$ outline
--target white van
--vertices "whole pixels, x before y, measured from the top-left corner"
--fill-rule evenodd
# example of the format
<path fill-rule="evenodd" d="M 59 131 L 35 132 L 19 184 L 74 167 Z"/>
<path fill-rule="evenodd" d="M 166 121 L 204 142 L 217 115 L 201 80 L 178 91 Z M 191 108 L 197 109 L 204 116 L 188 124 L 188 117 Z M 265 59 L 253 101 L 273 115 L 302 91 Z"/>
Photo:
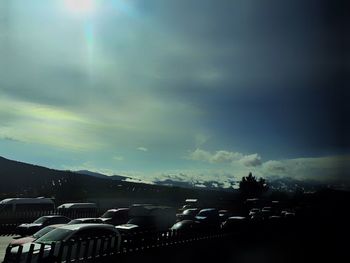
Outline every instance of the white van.
<path fill-rule="evenodd" d="M 8 198 L 1 201 L 0 202 L 0 212 L 12 212 L 31 211 L 48 211 L 53 210 L 55 209 L 55 205 L 52 199 L 48 198 L 40 197 L 36 197 L 38 198 Z"/>
<path fill-rule="evenodd" d="M 94 203 L 66 203 L 57 207 L 58 212 L 64 212 L 62 213 L 68 212 L 68 213 L 72 212 L 91 213 L 96 213 L 97 211 L 97 205 Z"/>

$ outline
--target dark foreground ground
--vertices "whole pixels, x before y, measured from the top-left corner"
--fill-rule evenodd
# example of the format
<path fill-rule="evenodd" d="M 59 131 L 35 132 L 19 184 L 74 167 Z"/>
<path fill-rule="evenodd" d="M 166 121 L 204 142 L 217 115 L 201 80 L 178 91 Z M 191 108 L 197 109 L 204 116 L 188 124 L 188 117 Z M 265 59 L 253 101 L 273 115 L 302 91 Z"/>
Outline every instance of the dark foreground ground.
<path fill-rule="evenodd" d="M 232 232 L 233 233 L 230 237 L 222 239 L 215 239 L 207 241 L 201 241 L 198 243 L 188 243 L 180 246 L 158 250 L 153 250 L 141 253 L 124 256 L 117 261 L 120 262 L 151 262 L 156 263 L 160 262 L 173 263 L 210 262 L 217 263 L 221 262 L 244 263 L 296 263 L 305 262 L 309 263 L 318 262 L 349 262 L 350 254 L 349 240 L 350 236 L 349 195 L 340 195 L 336 198 L 332 195 L 325 195 L 313 200 L 310 206 L 304 206 L 303 210 L 298 214 L 294 220 L 282 224 L 270 223 L 252 224 L 246 229 L 238 229 Z"/>
<path fill-rule="evenodd" d="M 95 262 L 111 263 L 115 262 L 140 263 L 148 262 L 157 263 L 177 263 L 210 262 L 217 263 L 221 262 L 244 263 L 288 263 L 305 262 L 309 263 L 316 262 L 349 262 L 350 246 L 349 248 L 350 226 L 349 208 L 350 200 L 350 193 L 325 192 L 306 199 L 302 199 L 295 208 L 296 216 L 290 219 L 281 221 L 251 221 L 244 227 L 238 227 L 232 230 L 228 236 L 192 242 L 186 242 L 179 245 L 168 247 L 154 248 L 140 252 L 132 252 L 98 260 L 90 261 Z"/>
<path fill-rule="evenodd" d="M 258 236 L 233 237 L 229 239 L 219 240 L 214 240 L 197 243 L 190 243 L 174 248 L 169 248 L 158 250 L 153 250 L 137 254 L 131 254 L 120 258 L 119 262 L 165 262 L 169 263 L 182 262 L 211 262 L 216 263 L 221 262 L 244 263 L 256 263 L 289 262 L 293 263 L 298 262 L 347 262 L 348 256 L 348 239 L 341 240 L 341 233 L 333 234 L 325 233 L 324 229 L 318 229 L 316 234 L 315 229 L 302 233 L 290 230 L 288 233 L 262 233 Z"/>

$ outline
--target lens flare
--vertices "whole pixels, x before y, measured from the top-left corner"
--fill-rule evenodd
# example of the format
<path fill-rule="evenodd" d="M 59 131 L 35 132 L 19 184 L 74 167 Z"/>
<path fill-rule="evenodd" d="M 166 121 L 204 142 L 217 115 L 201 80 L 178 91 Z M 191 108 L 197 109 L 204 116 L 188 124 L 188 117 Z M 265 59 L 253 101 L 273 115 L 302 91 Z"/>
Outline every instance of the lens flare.
<path fill-rule="evenodd" d="M 95 9 L 95 0 L 64 0 L 65 6 L 70 12 L 83 15 L 84 14 L 88 14 L 92 13 Z"/>

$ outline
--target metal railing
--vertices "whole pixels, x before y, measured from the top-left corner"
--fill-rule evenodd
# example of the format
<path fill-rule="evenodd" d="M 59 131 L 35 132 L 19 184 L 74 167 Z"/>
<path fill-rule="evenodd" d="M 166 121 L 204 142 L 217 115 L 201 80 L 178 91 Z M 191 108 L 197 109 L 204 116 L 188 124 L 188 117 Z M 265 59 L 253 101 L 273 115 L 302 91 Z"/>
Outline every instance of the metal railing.
<path fill-rule="evenodd" d="M 157 232 L 136 232 L 120 237 L 114 236 L 91 237 L 84 239 L 80 239 L 75 241 L 59 242 L 54 242 L 50 244 L 30 244 L 28 250 L 28 244 L 25 251 L 23 245 L 17 246 L 7 246 L 4 263 L 23 263 L 46 262 L 76 262 L 101 261 L 105 259 L 109 261 L 120 256 L 152 249 L 160 249 L 173 246 L 179 246 L 185 244 L 227 237 L 231 234 L 218 229 L 213 231 L 187 232 L 172 230 Z"/>

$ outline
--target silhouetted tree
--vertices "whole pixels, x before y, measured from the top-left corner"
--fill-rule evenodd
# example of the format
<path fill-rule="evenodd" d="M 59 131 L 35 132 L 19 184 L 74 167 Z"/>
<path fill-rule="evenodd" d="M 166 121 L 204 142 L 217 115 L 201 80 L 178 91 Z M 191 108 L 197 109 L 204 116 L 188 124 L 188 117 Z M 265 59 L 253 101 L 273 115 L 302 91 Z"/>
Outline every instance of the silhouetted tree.
<path fill-rule="evenodd" d="M 252 175 L 251 171 L 248 176 L 242 178 L 239 185 L 239 189 L 241 193 L 244 198 L 255 197 L 259 197 L 268 190 L 268 186 L 265 180 L 266 179 L 260 178 L 258 179 Z"/>

